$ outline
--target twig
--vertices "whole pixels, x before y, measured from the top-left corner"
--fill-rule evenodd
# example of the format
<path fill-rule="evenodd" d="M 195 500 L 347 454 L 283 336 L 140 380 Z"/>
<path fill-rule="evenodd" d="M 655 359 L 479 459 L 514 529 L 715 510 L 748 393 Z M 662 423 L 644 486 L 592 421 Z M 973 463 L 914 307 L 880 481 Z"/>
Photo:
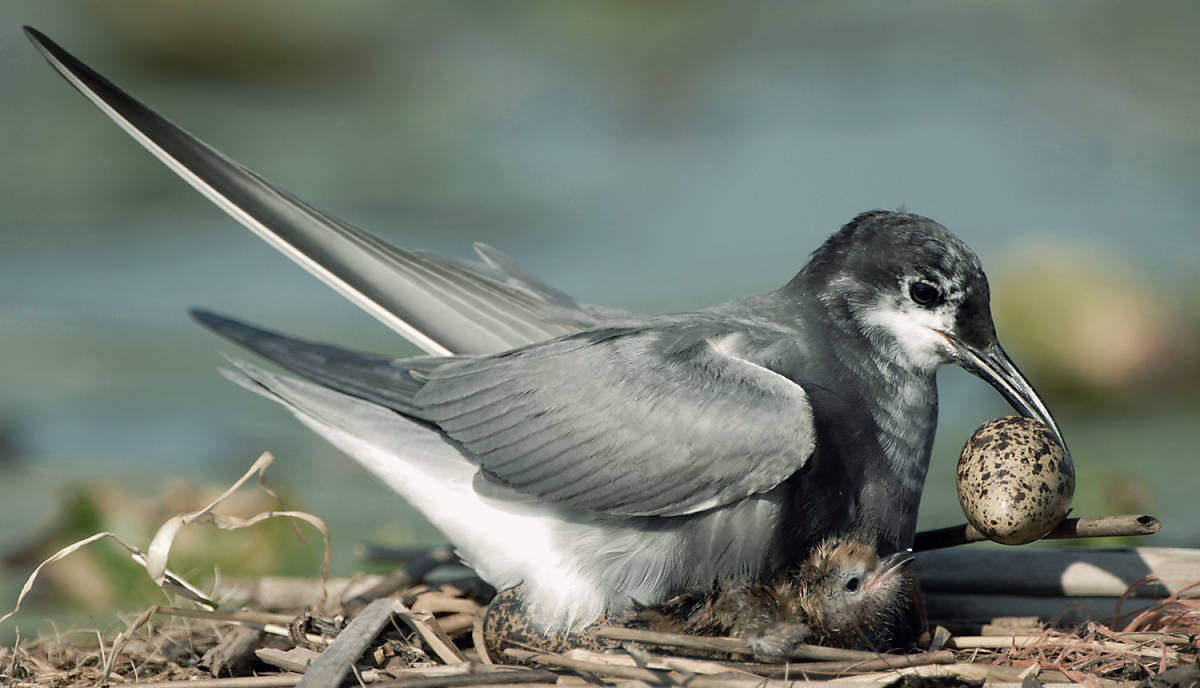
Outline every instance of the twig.
<path fill-rule="evenodd" d="M 453 638 L 468 631 L 474 626 L 475 620 L 480 618 L 481 614 L 465 613 L 454 613 L 436 619 L 438 623 L 446 634 Z"/>
<path fill-rule="evenodd" d="M 245 626 L 234 626 L 231 631 L 223 635 L 217 645 L 209 649 L 200 660 L 198 666 L 207 667 L 213 677 L 232 676 L 240 674 L 254 656 L 255 651 L 260 645 L 264 635 L 263 630 Z"/>
<path fill-rule="evenodd" d="M 1081 642 L 1075 638 L 1060 638 L 1035 635 L 1025 636 L 955 636 L 948 641 L 947 647 L 960 650 L 977 649 L 1002 650 L 1011 648 L 1022 649 L 1034 646 L 1055 647 L 1066 647 L 1071 648 L 1080 646 Z M 1084 644 L 1089 648 L 1111 652 L 1122 652 L 1157 659 L 1177 653 L 1150 646 L 1098 640 L 1093 640 Z"/>
<path fill-rule="evenodd" d="M 599 652 L 578 648 L 567 651 L 563 656 L 572 659 L 610 665 L 634 666 L 645 669 L 666 670 L 701 675 L 721 674 L 735 672 L 752 676 L 757 673 L 747 668 L 747 664 L 688 658 L 674 655 L 652 655 L 644 650 L 638 650 L 633 643 L 626 643 L 623 649 L 625 653 Z"/>
<path fill-rule="evenodd" d="M 1183 597 L 1200 597 L 1200 589 L 1188 587 L 1200 579 L 1200 548 L 1151 548 L 1111 549 L 1082 548 L 1039 551 L 1026 548 L 978 549 L 951 549 L 919 553 L 915 573 L 925 591 L 972 594 L 1086 597 L 1128 597 L 1160 599 L 1173 594 Z M 1006 616 L 1038 614 L 1013 611 L 999 613 Z"/>
<path fill-rule="evenodd" d="M 189 680 L 184 681 L 174 680 L 143 682 L 124 684 L 130 688 L 179 688 L 183 686 L 190 688 L 289 688 L 298 684 L 303 677 L 298 674 L 284 674 L 280 675 Z"/>
<path fill-rule="evenodd" d="M 870 680 L 892 682 L 901 676 L 910 675 L 929 678 L 946 676 L 986 681 L 990 683 L 1011 683 L 1020 684 L 1019 676 L 1022 670 L 1012 667 L 973 663 L 958 663 L 958 664 L 922 666 L 888 670 L 871 674 L 856 675 L 852 680 L 863 681 Z M 848 679 L 840 679 L 832 683 L 840 683 Z M 797 667 L 798 672 L 802 667 Z"/>
<path fill-rule="evenodd" d="M 1150 535 L 1159 532 L 1162 523 L 1157 519 L 1148 515 L 1121 515 L 1115 516 L 1072 518 L 1066 519 L 1042 539 L 1067 539 Z M 924 551 L 989 540 L 970 524 L 964 523 L 956 526 L 919 532 L 916 536 L 913 547 L 914 551 Z"/>
<path fill-rule="evenodd" d="M 225 607 L 234 608 L 252 607 L 267 610 L 289 610 L 315 608 L 320 601 L 323 590 L 319 579 L 278 576 L 263 576 L 250 579 L 225 579 L 219 582 L 215 595 Z M 359 594 L 382 580 L 383 576 L 375 575 L 361 575 L 352 577 L 332 578 L 326 582 L 326 590 L 330 599 L 336 600 L 340 612 L 340 601 Z M 329 611 L 322 608 L 323 613 Z"/>
<path fill-rule="evenodd" d="M 122 632 L 117 635 L 104 663 L 102 676 L 96 683 L 100 685 L 107 683 L 115 665 L 117 658 L 121 655 L 133 634 L 140 628 L 147 623 L 157 610 L 157 605 L 153 605 L 144 611 Z"/>
<path fill-rule="evenodd" d="M 472 640 L 477 653 L 482 663 L 486 665 L 491 665 L 495 664 L 488 651 L 483 624 L 483 616 L 479 615 L 475 619 L 472 630 Z"/>
<path fill-rule="evenodd" d="M 154 613 L 189 618 L 195 618 L 239 624 L 259 629 L 269 634 L 286 637 L 290 635 L 289 628 L 297 619 L 296 615 L 278 614 L 248 610 L 208 610 L 158 606 Z M 326 645 L 330 642 L 326 636 L 314 633 L 305 633 L 304 636 L 307 641 L 316 645 Z"/>
<path fill-rule="evenodd" d="M 356 557 L 371 562 L 409 562 L 426 557 L 431 551 L 431 547 L 392 547 L 367 543 L 358 543 L 354 548 Z"/>
<path fill-rule="evenodd" d="M 430 612 L 415 612 L 407 607 L 398 599 L 391 600 L 392 610 L 411 628 L 418 633 L 440 659 L 447 664 L 462 664 L 467 662 L 466 658 L 449 637 Z"/>
<path fill-rule="evenodd" d="M 229 622 L 234 623 L 264 625 L 270 624 L 289 625 L 296 617 L 295 613 L 291 615 L 247 610 L 208 610 L 158 606 L 154 612 L 158 614 Z"/>
<path fill-rule="evenodd" d="M 300 683 L 301 688 L 313 687 L 338 686 L 349 672 L 353 663 L 358 659 L 387 622 L 392 611 L 393 600 L 376 600 L 370 604 L 342 630 L 332 644 L 313 662 Z"/>
<path fill-rule="evenodd" d="M 1112 636 L 1121 641 L 1133 643 L 1154 642 L 1160 642 L 1166 645 L 1191 645 L 1192 641 L 1188 634 L 1175 632 L 1141 632 L 1119 633 L 1112 633 Z"/>
<path fill-rule="evenodd" d="M 616 640 L 628 640 L 661 646 L 739 654 L 752 654 L 745 641 L 737 638 L 707 637 L 658 632 L 640 629 L 633 629 L 617 626 L 599 626 L 592 631 L 598 637 Z M 798 660 L 863 660 L 878 657 L 876 653 L 870 652 L 812 645 L 797 645 L 789 655 L 789 659 Z"/>
<path fill-rule="evenodd" d="M 391 594 L 401 589 L 422 581 L 429 573 L 440 566 L 458 561 L 458 557 L 450 547 L 444 546 L 431 550 L 423 557 L 412 561 L 406 566 L 390 574 L 359 594 L 343 603 L 343 610 L 347 613 L 352 613 L 371 601 Z"/>
<path fill-rule="evenodd" d="M 1054 620 L 1055 625 L 1070 625 L 1097 619 L 1111 619 L 1116 610 L 1117 597 L 1082 596 L 1042 596 L 1035 594 L 1014 595 L 992 594 L 986 590 L 967 593 L 946 593 L 928 589 L 922 596 L 929 619 L 943 625 L 951 626 L 955 632 L 970 635 L 978 634 L 973 629 L 981 629 L 984 621 L 1001 615 L 1014 614 Z M 1128 610 L 1143 610 L 1155 604 L 1157 600 L 1139 598 L 1127 600 Z M 1029 581 L 1017 581 L 1012 586 L 1017 587 Z"/>
<path fill-rule="evenodd" d="M 285 671 L 300 673 L 306 672 L 309 667 L 320 655 L 316 651 L 302 647 L 294 647 L 286 651 L 274 648 L 266 647 L 255 650 L 255 654 L 258 659 L 267 664 Z"/>
<path fill-rule="evenodd" d="M 676 680 L 672 674 L 646 669 L 571 659 L 559 655 L 508 649 L 505 653 L 521 661 L 536 662 L 558 666 L 575 671 L 626 679 L 652 685 L 675 685 L 693 688 L 851 688 L 858 686 L 878 686 L 882 681 L 866 679 L 871 675 L 829 681 L 789 680 L 766 679 L 752 675 L 742 679 L 725 676 L 700 676 L 684 673 Z M 910 667 L 899 671 L 911 672 L 932 667 Z M 794 668 L 798 671 L 804 666 L 799 665 Z M 888 676 L 880 674 L 880 679 Z"/>
<path fill-rule="evenodd" d="M 669 685 L 674 683 L 666 672 L 569 658 L 558 654 L 534 652 L 512 648 L 504 649 L 505 654 L 521 662 L 546 664 L 576 671 L 646 682 L 655 685 Z"/>
<path fill-rule="evenodd" d="M 954 663 L 957 659 L 951 650 L 941 650 L 932 652 L 918 653 L 907 655 L 879 655 L 872 659 L 819 662 L 810 662 L 799 664 L 744 664 L 739 667 L 756 674 L 774 677 L 788 676 L 798 674 L 806 676 L 838 676 L 853 673 L 883 671 L 911 667 Z"/>
<path fill-rule="evenodd" d="M 438 590 L 432 590 L 418 594 L 409 605 L 415 611 L 425 611 L 435 613 L 456 612 L 476 615 L 483 613 L 483 607 L 472 599 L 452 596 Z"/>
<path fill-rule="evenodd" d="M 744 640 L 734 638 L 698 636 L 660 632 L 616 626 L 602 626 L 595 627 L 592 631 L 597 637 L 614 640 L 623 640 L 641 642 L 651 645 L 734 654 L 752 654 Z"/>
<path fill-rule="evenodd" d="M 555 684 L 561 675 L 550 670 L 509 668 L 502 670 L 495 669 L 458 674 L 417 678 L 407 678 L 377 682 L 371 685 L 378 688 L 449 688 L 465 686 L 481 686 L 486 685 L 540 683 Z"/>

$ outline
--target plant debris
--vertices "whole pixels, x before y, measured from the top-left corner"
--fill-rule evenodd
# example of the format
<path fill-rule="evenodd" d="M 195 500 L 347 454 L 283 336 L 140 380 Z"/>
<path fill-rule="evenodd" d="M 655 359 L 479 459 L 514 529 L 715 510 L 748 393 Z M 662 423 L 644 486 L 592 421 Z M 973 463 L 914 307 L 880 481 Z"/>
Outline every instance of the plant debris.
<path fill-rule="evenodd" d="M 481 639 L 483 615 L 494 591 L 475 577 L 433 584 L 427 575 L 457 562 L 446 547 L 416 554 L 394 575 L 372 579 L 326 580 L 327 553 L 320 579 L 261 578 L 248 585 L 228 580 L 207 594 L 166 568 L 174 534 L 193 523 L 240 529 L 277 516 L 309 522 L 329 541 L 323 523 L 313 515 L 279 509 L 243 519 L 217 513 L 223 500 L 271 462 L 265 454 L 237 483 L 204 509 L 168 519 L 144 551 L 110 533 L 99 534 L 64 548 L 37 567 L 6 619 L 15 614 L 43 568 L 106 536 L 121 543 L 163 590 L 186 606 L 153 605 L 125 621 L 122 632 L 83 631 L 58 632 L 0 648 L 0 686 L 188 686 L 192 688 L 263 688 L 269 686 L 390 686 L 557 685 L 690 686 L 780 686 L 830 682 L 931 688 L 1009 684 L 1030 688 L 1052 683 L 1082 684 L 1091 688 L 1192 686 L 1200 679 L 1197 640 L 1200 629 L 1200 570 L 1193 571 L 1190 585 L 1148 576 L 1130 586 L 1118 600 L 1113 618 L 1072 623 L 1028 617 L 979 619 L 939 616 L 914 653 L 888 654 L 813 647 L 799 648 L 789 663 L 757 663 L 740 639 L 684 636 L 618 627 L 601 627 L 596 632 L 620 644 L 619 651 L 600 652 L 577 649 L 556 653 L 508 648 L 501 657 L 488 656 Z M 1137 597 L 1141 603 L 1134 611 L 1121 613 L 1121 605 Z"/>

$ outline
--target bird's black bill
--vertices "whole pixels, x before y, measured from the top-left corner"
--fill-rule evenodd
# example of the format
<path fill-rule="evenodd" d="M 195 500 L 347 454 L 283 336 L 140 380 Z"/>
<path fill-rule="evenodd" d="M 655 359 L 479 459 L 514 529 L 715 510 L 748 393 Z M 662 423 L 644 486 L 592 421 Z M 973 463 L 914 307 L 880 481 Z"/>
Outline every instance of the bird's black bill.
<path fill-rule="evenodd" d="M 985 349 L 978 349 L 948 334 L 943 333 L 955 349 L 959 363 L 963 368 L 986 381 L 999 391 L 1012 407 L 1024 416 L 1037 420 L 1050 429 L 1061 446 L 1066 450 L 1066 445 L 1055 420 L 1044 402 L 1028 380 L 997 342 Z"/>

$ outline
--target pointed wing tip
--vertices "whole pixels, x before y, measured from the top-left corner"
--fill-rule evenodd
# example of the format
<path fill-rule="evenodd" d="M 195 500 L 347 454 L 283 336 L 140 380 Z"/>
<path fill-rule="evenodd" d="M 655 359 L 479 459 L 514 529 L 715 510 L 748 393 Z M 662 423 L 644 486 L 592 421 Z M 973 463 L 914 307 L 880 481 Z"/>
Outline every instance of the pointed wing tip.
<path fill-rule="evenodd" d="M 190 308 L 187 313 L 198 323 L 214 333 L 244 346 L 254 349 L 251 343 L 256 336 L 269 335 L 274 335 L 274 333 L 259 329 L 238 320 L 210 311 L 200 308 Z"/>
<path fill-rule="evenodd" d="M 191 307 L 187 309 L 189 316 L 198 321 L 203 323 L 212 318 L 217 317 L 215 313 L 202 307 Z"/>
<path fill-rule="evenodd" d="M 57 72 L 76 88 L 86 95 L 90 91 L 119 90 L 114 86 L 36 28 L 26 25 L 22 29 L 35 48 L 50 65 Z"/>
<path fill-rule="evenodd" d="M 58 53 L 62 52 L 62 48 L 43 33 L 37 29 L 25 24 L 22 28 L 23 32 L 39 52 L 45 57 L 53 62 L 59 60 Z"/>
<path fill-rule="evenodd" d="M 195 321 L 205 327 L 212 330 L 219 331 L 222 326 L 230 322 L 230 319 L 203 308 L 193 307 L 188 309 L 189 316 Z"/>

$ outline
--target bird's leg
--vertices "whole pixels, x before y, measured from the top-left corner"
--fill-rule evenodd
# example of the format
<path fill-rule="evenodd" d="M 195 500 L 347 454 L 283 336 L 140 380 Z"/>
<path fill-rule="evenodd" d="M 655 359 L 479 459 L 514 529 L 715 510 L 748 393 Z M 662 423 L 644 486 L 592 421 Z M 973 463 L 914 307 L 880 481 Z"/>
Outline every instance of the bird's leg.
<path fill-rule="evenodd" d="M 798 618 L 790 621 L 778 621 L 753 629 L 746 629 L 741 635 L 756 658 L 765 661 L 779 661 L 789 656 L 798 645 L 808 642 L 812 635 L 812 629 Z"/>

